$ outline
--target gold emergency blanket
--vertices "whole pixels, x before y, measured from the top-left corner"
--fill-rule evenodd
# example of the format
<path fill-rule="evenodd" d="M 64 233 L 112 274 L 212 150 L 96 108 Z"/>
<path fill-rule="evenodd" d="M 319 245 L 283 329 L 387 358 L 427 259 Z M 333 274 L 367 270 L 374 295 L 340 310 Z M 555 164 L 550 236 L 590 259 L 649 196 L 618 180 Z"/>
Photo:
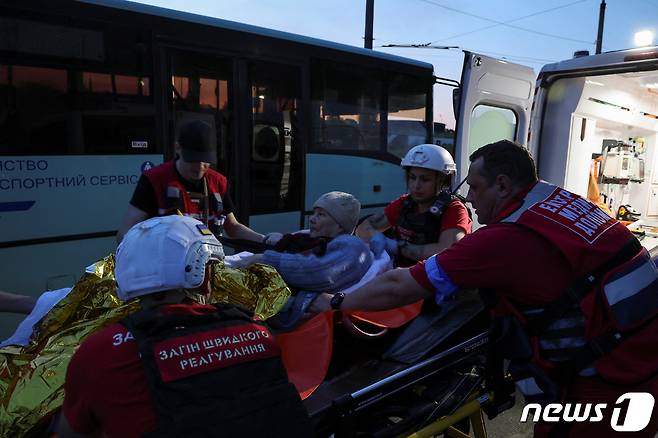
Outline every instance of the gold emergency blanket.
<path fill-rule="evenodd" d="M 63 403 L 63 386 L 67 367 L 70 359 L 82 339 L 91 333 L 123 317 L 137 309 L 137 302 L 121 304 L 116 295 L 113 271 L 115 257 L 111 255 L 95 264 L 93 272 L 84 274 L 68 295 L 57 304 L 35 327 L 29 344 L 25 347 L 12 346 L 0 349 L 0 391 L 2 395 L 0 407 L 0 436 L 23 436 L 37 426 Z"/>
<path fill-rule="evenodd" d="M 137 310 L 138 304 L 136 299 L 124 304 L 117 298 L 113 271 L 114 256 L 110 255 L 97 263 L 78 281 L 69 294 L 50 310 L 35 327 L 29 344 L 25 347 L 13 346 L 0 349 L 0 436 L 23 436 L 40 429 L 63 403 L 66 370 L 72 355 L 85 337 Z M 264 319 L 274 315 L 283 305 L 291 294 L 284 281 L 272 267 L 261 265 L 254 265 L 242 271 L 224 268 L 217 264 L 213 270 L 211 281 L 213 290 L 209 302 L 225 302 L 242 304 Z"/>
<path fill-rule="evenodd" d="M 211 293 L 209 303 L 224 303 L 239 304 L 254 312 L 256 316 L 263 320 L 267 319 L 275 315 L 283 306 L 291 295 L 291 291 L 276 270 L 271 266 L 259 264 L 255 264 L 241 270 L 217 268 L 213 270 L 213 274 L 211 278 Z"/>

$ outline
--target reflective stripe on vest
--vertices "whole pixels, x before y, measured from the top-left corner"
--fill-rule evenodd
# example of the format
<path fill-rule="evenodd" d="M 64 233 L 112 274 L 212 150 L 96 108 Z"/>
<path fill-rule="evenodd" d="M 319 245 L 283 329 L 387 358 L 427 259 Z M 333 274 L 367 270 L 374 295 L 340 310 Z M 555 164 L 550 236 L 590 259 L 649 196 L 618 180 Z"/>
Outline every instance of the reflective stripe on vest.
<path fill-rule="evenodd" d="M 658 304 L 658 271 L 647 250 L 643 249 L 641 253 L 628 263 L 604 280 L 603 289 L 606 300 L 611 311 L 611 315 L 615 323 L 620 330 L 628 330 L 640 324 L 655 315 Z"/>
<path fill-rule="evenodd" d="M 565 257 L 570 264 L 576 278 L 582 277 L 592 274 L 598 267 L 603 265 L 634 238 L 630 232 L 622 232 L 622 225 L 608 217 L 593 204 L 578 195 L 543 181 L 538 181 L 526 195 L 520 207 L 501 222 L 515 223 L 525 226 L 543 236 L 553 243 Z M 610 269 L 609 273 L 599 277 L 597 286 L 593 288 L 598 294 L 601 289 L 605 304 L 610 312 L 617 330 L 627 331 L 639 326 L 658 313 L 658 270 L 646 250 L 642 250 L 630 260 Z M 589 234 L 583 231 L 586 224 L 583 217 L 588 217 L 590 222 L 596 222 L 597 228 L 589 230 Z M 572 232 L 580 238 L 574 238 Z"/>
<path fill-rule="evenodd" d="M 524 396 L 526 403 L 539 403 L 543 405 L 558 401 L 560 396 L 560 389 L 548 376 L 545 371 L 532 362 L 524 362 L 520 363 L 512 361 L 509 365 L 508 370 L 515 382 L 517 388 Z"/>
<path fill-rule="evenodd" d="M 532 187 L 518 209 L 502 220 L 503 223 L 515 223 L 535 232 L 553 244 L 561 253 L 571 268 L 572 282 L 554 302 L 543 305 L 545 313 L 540 308 L 535 310 L 519 308 L 527 319 L 534 336 L 538 337 L 539 357 L 556 364 L 554 375 L 567 378 L 576 374 L 587 376 L 597 374 L 614 384 L 635 384 L 653 376 L 658 368 L 658 356 L 646 351 L 653 346 L 658 312 L 658 271 L 649 256 L 629 230 L 584 198 L 554 185 L 541 181 Z M 530 376 L 517 373 L 517 381 Z M 545 388 L 538 376 L 539 388 Z M 582 341 L 587 332 L 587 343 Z"/>
<path fill-rule="evenodd" d="M 527 211 L 529 207 L 545 199 L 553 193 L 558 187 L 540 181 L 536 185 L 526 196 L 522 205 L 513 213 L 501 221 L 513 223 L 518 221 L 521 215 Z"/>
<path fill-rule="evenodd" d="M 578 306 L 575 306 L 560 318 L 554 321 L 544 330 L 537 334 L 541 353 L 541 356 L 555 363 L 563 362 L 569 360 L 573 354 L 586 345 L 586 341 L 584 337 L 585 331 L 585 318 Z M 521 312 L 530 324 L 534 318 L 540 316 L 543 312 L 543 308 L 525 310 Z"/>

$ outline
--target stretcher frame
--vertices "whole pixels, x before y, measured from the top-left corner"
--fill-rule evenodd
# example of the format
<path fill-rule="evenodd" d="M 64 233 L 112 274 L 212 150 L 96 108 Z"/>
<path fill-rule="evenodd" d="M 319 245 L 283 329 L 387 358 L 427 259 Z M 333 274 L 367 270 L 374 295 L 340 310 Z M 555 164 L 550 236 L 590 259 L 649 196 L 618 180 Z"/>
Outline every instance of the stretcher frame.
<path fill-rule="evenodd" d="M 332 400 L 330 405 L 318 407 L 311 404 L 306 404 L 310 415 L 315 424 L 317 436 L 327 436 L 332 434 L 337 438 L 356 437 L 356 418 L 368 408 L 391 399 L 398 393 L 421 383 L 432 377 L 473 361 L 476 357 L 489 356 L 492 348 L 490 331 L 486 330 L 477 334 L 418 363 L 395 372 L 384 378 L 353 392 L 345 394 Z M 487 371 L 485 391 L 474 391 L 466 402 L 450 415 L 440 418 L 416 431 L 411 430 L 403 433 L 403 436 L 421 437 L 430 436 L 445 432 L 450 436 L 457 437 L 467 436 L 456 426 L 467 418 L 477 438 L 487 437 L 481 410 L 486 407 L 490 419 L 513 404 L 513 385 L 509 386 L 502 373 L 502 363 L 498 364 L 493 359 L 492 364 L 494 369 Z M 497 403 L 495 394 L 501 394 Z"/>

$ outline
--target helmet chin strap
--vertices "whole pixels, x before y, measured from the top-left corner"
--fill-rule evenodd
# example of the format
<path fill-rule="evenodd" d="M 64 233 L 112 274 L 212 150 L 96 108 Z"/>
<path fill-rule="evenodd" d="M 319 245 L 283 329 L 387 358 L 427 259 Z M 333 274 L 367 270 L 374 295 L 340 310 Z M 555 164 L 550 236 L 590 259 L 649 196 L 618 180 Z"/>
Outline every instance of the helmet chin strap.
<path fill-rule="evenodd" d="M 467 178 L 468 177 L 464 177 L 463 179 L 451 193 L 452 195 L 456 195 L 458 191 L 465 182 L 466 182 Z"/>

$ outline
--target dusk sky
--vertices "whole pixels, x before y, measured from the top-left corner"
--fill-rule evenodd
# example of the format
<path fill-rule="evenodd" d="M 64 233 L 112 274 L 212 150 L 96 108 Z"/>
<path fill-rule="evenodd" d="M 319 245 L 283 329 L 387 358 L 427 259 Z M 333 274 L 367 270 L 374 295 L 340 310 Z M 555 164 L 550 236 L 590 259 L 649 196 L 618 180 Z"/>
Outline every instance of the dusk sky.
<path fill-rule="evenodd" d="M 460 80 L 464 49 L 531 66 L 537 73 L 544 64 L 571 58 L 575 50 L 588 50 L 594 54 L 598 21 L 600 0 L 547 0 L 541 1 L 507 0 L 375 0 L 374 31 L 374 49 L 380 51 L 429 62 L 434 65 L 435 75 Z M 230 20 L 362 47 L 363 42 L 366 0 L 143 0 L 142 3 Z M 607 0 L 603 44 L 603 52 L 633 47 L 635 32 L 642 30 L 658 31 L 658 0 Z M 435 85 L 435 120 L 454 126 L 449 87 Z M 387 44 L 429 44 L 457 46 L 460 49 L 440 50 L 432 49 L 382 48 Z"/>

